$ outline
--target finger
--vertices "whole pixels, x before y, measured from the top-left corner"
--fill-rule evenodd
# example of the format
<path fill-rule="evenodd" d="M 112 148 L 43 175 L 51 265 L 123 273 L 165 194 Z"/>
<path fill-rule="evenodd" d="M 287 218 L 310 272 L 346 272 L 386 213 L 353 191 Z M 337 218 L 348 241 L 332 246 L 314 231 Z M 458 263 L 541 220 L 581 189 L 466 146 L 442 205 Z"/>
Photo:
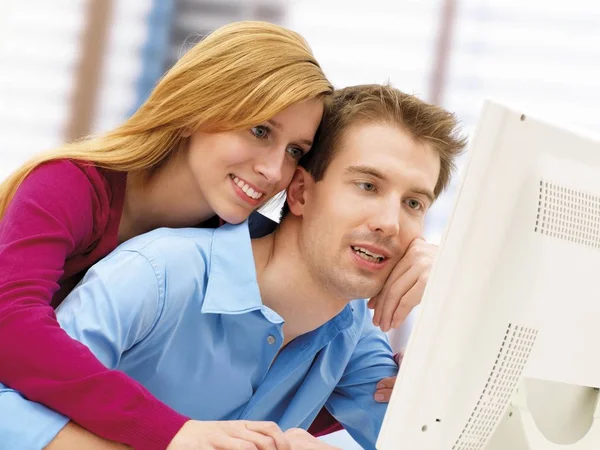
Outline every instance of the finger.
<path fill-rule="evenodd" d="M 252 442 L 259 450 L 278 450 L 275 440 L 271 436 L 247 429 L 246 429 L 237 437 L 246 441 Z"/>
<path fill-rule="evenodd" d="M 376 298 L 373 308 L 374 309 L 372 322 L 374 326 L 378 327 L 380 326 L 382 309 L 380 305 L 379 298 L 380 294 L 382 298 L 385 298 L 385 293 L 380 293 Z"/>
<path fill-rule="evenodd" d="M 419 278 L 420 270 L 417 266 L 413 266 L 412 268 L 396 281 L 390 289 L 387 297 L 384 302 L 378 305 L 381 319 L 380 320 L 380 327 L 382 331 L 386 332 L 390 329 L 395 314 L 398 308 L 402 305 L 404 296 L 417 282 Z"/>
<path fill-rule="evenodd" d="M 423 244 L 421 243 L 426 243 L 425 239 L 421 236 L 417 236 L 411 241 L 408 247 L 408 249 L 412 248 L 413 246 Z"/>
<path fill-rule="evenodd" d="M 389 298 L 389 291 L 388 282 L 391 286 L 392 282 L 388 281 L 380 293 L 376 296 L 376 300 L 374 304 L 373 320 L 373 324 L 378 327 L 380 327 L 383 313 L 383 306 Z M 387 279 L 390 280 L 390 278 Z"/>
<path fill-rule="evenodd" d="M 382 389 L 376 391 L 374 396 L 374 400 L 379 403 L 387 403 L 390 401 L 393 389 Z"/>
<path fill-rule="evenodd" d="M 374 311 L 373 324 L 376 326 L 380 326 L 382 317 L 382 310 L 378 306 L 387 302 L 390 296 L 390 291 L 401 277 L 412 268 L 414 263 L 413 259 L 407 252 L 404 257 L 397 262 L 396 265 L 388 277 L 380 292 L 371 299 Z"/>
<path fill-rule="evenodd" d="M 389 277 L 385 284 L 380 293 L 375 296 L 374 308 L 373 311 L 373 324 L 378 327 L 381 326 L 382 315 L 383 311 L 383 306 L 389 297 L 389 288 L 393 283 L 392 279 L 393 278 Z"/>
<path fill-rule="evenodd" d="M 377 300 L 376 296 L 371 298 L 370 298 L 367 303 L 367 307 L 370 309 L 374 309 L 377 302 Z"/>
<path fill-rule="evenodd" d="M 378 326 L 379 326 L 379 322 L 378 321 L 380 318 L 377 314 L 380 296 L 379 297 L 379 294 L 370 299 L 368 303 L 371 303 L 370 309 L 374 310 L 373 311 L 372 316 L 372 321 L 373 325 Z"/>
<path fill-rule="evenodd" d="M 324 443 L 322 443 L 322 445 L 317 446 L 319 447 L 315 447 L 314 446 L 315 450 L 342 450 L 344 449 L 334 446 Z M 319 443 L 321 443 L 322 442 L 320 440 Z"/>
<path fill-rule="evenodd" d="M 237 450 L 260 450 L 254 443 L 247 441 L 243 440 L 239 440 L 238 447 L 233 447 Z M 234 438 L 232 438 L 236 440 L 238 439 Z"/>
<path fill-rule="evenodd" d="M 263 422 L 245 421 L 246 428 L 252 431 L 271 437 L 275 444 L 277 450 L 292 450 L 289 441 L 283 432 L 276 423 L 272 422 Z"/>
<path fill-rule="evenodd" d="M 396 380 L 396 377 L 389 377 L 382 379 L 376 386 L 377 390 L 388 389 L 389 389 L 393 388 Z"/>
<path fill-rule="evenodd" d="M 392 322 L 392 327 L 395 328 L 399 327 L 406 319 L 409 314 L 420 302 L 422 298 L 426 284 L 426 282 L 421 278 L 419 278 L 413 287 L 405 294 L 393 315 Z"/>
<path fill-rule="evenodd" d="M 214 450 L 259 450 L 254 443 L 239 438 L 226 435 L 221 435 L 215 439 Z"/>

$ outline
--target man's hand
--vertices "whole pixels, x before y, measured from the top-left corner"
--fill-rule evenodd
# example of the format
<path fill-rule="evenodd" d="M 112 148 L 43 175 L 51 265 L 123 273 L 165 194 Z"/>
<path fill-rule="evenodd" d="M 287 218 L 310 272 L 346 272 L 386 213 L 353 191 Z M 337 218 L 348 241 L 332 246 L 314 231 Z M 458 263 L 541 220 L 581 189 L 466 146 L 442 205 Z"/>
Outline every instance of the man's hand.
<path fill-rule="evenodd" d="M 386 332 L 393 328 L 397 328 L 406 318 L 413 308 L 420 303 L 437 251 L 436 245 L 426 243 L 422 238 L 416 238 L 410 244 L 405 254 L 392 271 L 381 291 L 368 301 L 368 307 L 375 310 L 373 320 L 373 324 L 380 327 L 382 331 Z"/>
<path fill-rule="evenodd" d="M 289 439 L 275 423 L 271 422 L 245 421 L 199 421 L 191 420 L 186 422 L 170 443 L 166 450 L 292 450 Z"/>
<path fill-rule="evenodd" d="M 285 432 L 285 435 L 289 440 L 292 450 L 342 450 L 330 445 L 314 437 L 306 431 L 298 428 L 294 428 Z"/>
<path fill-rule="evenodd" d="M 382 379 L 376 386 L 376 391 L 374 395 L 375 401 L 382 403 L 387 403 L 390 401 L 392 392 L 396 381 L 397 376 Z M 405 349 L 401 349 L 398 353 L 394 355 L 394 360 L 400 367 L 404 354 Z"/>
<path fill-rule="evenodd" d="M 80 449 L 93 450 L 124 450 L 131 449 L 131 447 L 114 442 L 109 441 L 91 433 L 74 422 L 70 421 L 43 450 L 76 450 Z"/>
<path fill-rule="evenodd" d="M 387 403 L 390 401 L 392 392 L 396 381 L 396 376 L 382 379 L 377 385 L 377 389 L 374 395 L 375 401 L 381 403 Z"/>

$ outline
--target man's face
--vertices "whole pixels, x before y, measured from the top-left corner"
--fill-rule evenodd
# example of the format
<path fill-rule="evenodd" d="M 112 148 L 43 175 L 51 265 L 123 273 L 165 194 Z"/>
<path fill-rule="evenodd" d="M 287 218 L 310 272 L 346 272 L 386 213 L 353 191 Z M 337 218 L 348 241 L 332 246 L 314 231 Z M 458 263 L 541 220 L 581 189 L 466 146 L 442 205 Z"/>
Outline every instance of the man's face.
<path fill-rule="evenodd" d="M 407 133 L 396 125 L 380 124 L 355 124 L 347 129 L 342 137 L 338 150 L 320 182 L 309 181 L 306 186 L 299 243 L 312 276 L 326 287 L 333 295 L 348 299 L 368 298 L 378 293 L 395 265 L 403 255 L 411 241 L 422 234 L 425 214 L 433 201 L 433 192 L 440 172 L 440 160 L 436 151 L 428 145 L 416 141 Z"/>

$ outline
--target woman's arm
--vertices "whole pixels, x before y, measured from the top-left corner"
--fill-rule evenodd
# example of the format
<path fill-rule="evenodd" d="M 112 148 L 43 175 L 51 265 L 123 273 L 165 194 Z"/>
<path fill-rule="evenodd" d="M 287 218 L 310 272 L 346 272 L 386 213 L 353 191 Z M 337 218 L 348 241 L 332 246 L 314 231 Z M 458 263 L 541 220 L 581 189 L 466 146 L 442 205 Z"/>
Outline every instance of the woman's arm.
<path fill-rule="evenodd" d="M 107 369 L 84 345 L 72 339 L 58 325 L 53 309 L 49 305 L 62 275 L 66 259 L 75 252 L 84 250 L 94 233 L 94 208 L 109 207 L 98 203 L 97 191 L 102 185 L 102 180 L 95 181 L 79 167 L 69 161 L 58 161 L 39 167 L 24 181 L 0 222 L 0 343 L 0 382 L 20 392 L 29 399 L 41 403 L 70 418 L 95 434 L 113 441 L 122 442 L 137 448 L 152 449 L 165 448 L 187 419 L 159 401 L 138 383 L 120 372 Z"/>

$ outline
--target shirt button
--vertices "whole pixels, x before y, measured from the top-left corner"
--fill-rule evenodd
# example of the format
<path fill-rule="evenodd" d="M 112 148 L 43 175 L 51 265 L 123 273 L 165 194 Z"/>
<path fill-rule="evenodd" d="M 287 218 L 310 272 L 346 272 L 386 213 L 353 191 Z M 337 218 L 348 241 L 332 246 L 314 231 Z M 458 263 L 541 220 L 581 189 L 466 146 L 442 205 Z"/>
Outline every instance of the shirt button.
<path fill-rule="evenodd" d="M 274 344 L 276 342 L 276 338 L 272 335 L 269 335 L 267 338 L 267 343 L 270 345 Z"/>

